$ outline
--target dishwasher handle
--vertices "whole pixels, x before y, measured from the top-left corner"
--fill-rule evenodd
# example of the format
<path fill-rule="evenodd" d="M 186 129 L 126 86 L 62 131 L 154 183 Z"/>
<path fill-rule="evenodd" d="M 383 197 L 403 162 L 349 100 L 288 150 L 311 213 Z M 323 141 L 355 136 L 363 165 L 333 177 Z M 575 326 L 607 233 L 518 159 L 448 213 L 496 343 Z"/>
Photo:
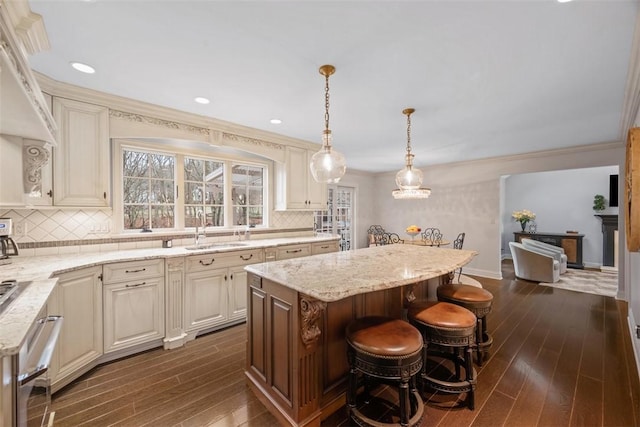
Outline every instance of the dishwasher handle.
<path fill-rule="evenodd" d="M 24 385 L 47 372 L 56 343 L 62 326 L 63 320 L 63 316 L 47 316 L 37 321 L 38 327 L 36 334 L 36 341 L 34 344 L 35 348 L 41 340 L 46 340 L 42 349 L 37 365 L 33 368 L 29 367 L 27 372 L 19 374 L 17 379 L 20 386 Z"/>

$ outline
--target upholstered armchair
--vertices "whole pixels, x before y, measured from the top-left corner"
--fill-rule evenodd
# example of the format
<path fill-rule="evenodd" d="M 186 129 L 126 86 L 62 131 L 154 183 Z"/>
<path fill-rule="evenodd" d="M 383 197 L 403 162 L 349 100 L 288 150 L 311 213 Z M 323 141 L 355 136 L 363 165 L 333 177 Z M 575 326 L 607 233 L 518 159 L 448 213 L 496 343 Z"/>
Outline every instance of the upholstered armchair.
<path fill-rule="evenodd" d="M 553 283 L 559 280 L 560 276 L 560 262 L 556 260 L 553 256 L 545 254 L 541 252 L 526 248 L 523 244 L 515 242 L 508 242 L 512 256 L 515 274 L 517 278 L 538 282 Z"/>
<path fill-rule="evenodd" d="M 563 248 L 553 245 L 532 239 L 524 238 L 520 241 L 526 248 L 539 251 L 547 255 L 552 255 L 560 264 L 560 274 L 564 274 L 567 270 L 567 261 L 568 259 L 565 253 Z"/>

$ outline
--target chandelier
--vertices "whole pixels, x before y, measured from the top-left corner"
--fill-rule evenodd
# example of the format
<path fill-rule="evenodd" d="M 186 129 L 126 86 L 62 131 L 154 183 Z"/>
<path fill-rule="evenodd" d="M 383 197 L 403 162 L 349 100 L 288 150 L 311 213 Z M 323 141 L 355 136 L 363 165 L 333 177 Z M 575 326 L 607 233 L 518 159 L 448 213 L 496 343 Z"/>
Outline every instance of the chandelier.
<path fill-rule="evenodd" d="M 403 114 L 407 115 L 407 153 L 405 157 L 406 161 L 405 167 L 396 174 L 396 182 L 398 189 L 393 190 L 392 194 L 395 199 L 423 199 L 428 198 L 431 193 L 430 188 L 422 188 L 423 174 L 421 170 L 413 168 L 413 160 L 414 156 L 411 152 L 411 121 L 410 116 L 416 110 L 412 108 L 403 109 Z"/>
<path fill-rule="evenodd" d="M 325 128 L 323 132 L 321 149 L 312 156 L 310 163 L 310 169 L 315 181 L 322 183 L 338 183 L 346 171 L 346 162 L 344 156 L 340 153 L 332 149 L 331 142 L 332 136 L 329 127 L 329 76 L 335 72 L 335 67 L 331 65 L 322 65 L 319 70 L 320 74 L 325 76 Z"/>

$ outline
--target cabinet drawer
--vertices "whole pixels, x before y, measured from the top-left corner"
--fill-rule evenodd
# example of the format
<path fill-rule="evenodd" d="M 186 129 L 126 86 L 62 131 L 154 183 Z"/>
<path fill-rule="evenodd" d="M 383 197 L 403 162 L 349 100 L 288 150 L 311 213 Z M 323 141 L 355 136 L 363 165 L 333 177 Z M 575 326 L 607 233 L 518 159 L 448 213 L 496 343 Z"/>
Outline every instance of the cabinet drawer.
<path fill-rule="evenodd" d="M 327 253 L 336 252 L 338 251 L 338 241 L 329 241 L 325 242 L 312 243 L 311 250 L 312 255 Z"/>
<path fill-rule="evenodd" d="M 151 260 L 126 262 L 107 264 L 103 266 L 103 283 L 107 284 L 133 280 L 162 276 L 164 275 L 164 260 L 160 259 L 153 259 Z"/>
<path fill-rule="evenodd" d="M 276 252 L 276 259 L 281 260 L 307 256 L 311 255 L 311 249 L 310 244 L 300 244 L 298 245 L 293 245 L 285 246 L 278 248 Z"/>
<path fill-rule="evenodd" d="M 194 256 L 190 256 L 186 258 L 186 272 L 197 271 L 247 265 L 263 262 L 264 256 L 262 248 L 244 251 L 220 252 Z"/>

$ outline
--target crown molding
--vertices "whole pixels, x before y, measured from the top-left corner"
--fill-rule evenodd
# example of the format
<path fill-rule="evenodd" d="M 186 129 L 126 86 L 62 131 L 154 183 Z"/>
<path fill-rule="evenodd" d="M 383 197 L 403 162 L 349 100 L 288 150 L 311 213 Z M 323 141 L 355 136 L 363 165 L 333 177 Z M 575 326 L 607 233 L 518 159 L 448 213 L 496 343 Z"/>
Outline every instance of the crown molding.
<path fill-rule="evenodd" d="M 276 148 L 280 146 L 292 146 L 318 151 L 320 144 L 298 139 L 229 122 L 205 116 L 190 113 L 102 92 L 76 86 L 55 80 L 36 71 L 35 75 L 43 91 L 53 96 L 70 99 L 103 106 L 118 112 L 117 117 L 156 125 L 173 127 L 177 126 L 182 130 L 191 129 L 191 133 L 213 135 L 217 132 L 228 135 L 233 141 L 265 146 L 274 145 L 270 148 Z M 203 133 L 205 128 L 209 133 Z"/>
<path fill-rule="evenodd" d="M 50 49 L 50 45 L 42 16 L 31 11 L 29 4 L 26 0 L 13 0 L 9 1 L 2 1 L 2 6 L 6 9 L 8 19 L 12 26 L 17 36 L 20 40 L 28 54 L 33 54 Z"/>

